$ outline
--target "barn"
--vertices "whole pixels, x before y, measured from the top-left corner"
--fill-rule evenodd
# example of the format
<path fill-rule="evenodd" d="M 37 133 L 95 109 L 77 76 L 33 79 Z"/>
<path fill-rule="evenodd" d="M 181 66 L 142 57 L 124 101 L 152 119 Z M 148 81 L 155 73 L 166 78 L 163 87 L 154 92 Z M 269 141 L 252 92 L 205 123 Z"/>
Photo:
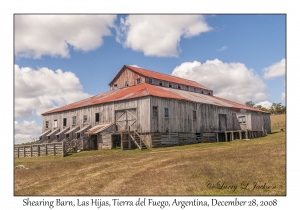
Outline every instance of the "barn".
<path fill-rule="evenodd" d="M 79 149 L 88 149 L 93 150 L 119 148 L 124 149 L 160 147 L 206 142 L 213 142 L 230 141 L 236 139 L 248 139 L 262 136 L 271 132 L 270 119 L 270 113 L 265 112 L 215 96 L 212 89 L 206 87 L 194 81 L 132 66 L 124 65 L 109 84 L 110 91 L 61 107 L 42 113 L 43 122 L 42 133 L 39 138 L 39 143 L 63 142 Z"/>

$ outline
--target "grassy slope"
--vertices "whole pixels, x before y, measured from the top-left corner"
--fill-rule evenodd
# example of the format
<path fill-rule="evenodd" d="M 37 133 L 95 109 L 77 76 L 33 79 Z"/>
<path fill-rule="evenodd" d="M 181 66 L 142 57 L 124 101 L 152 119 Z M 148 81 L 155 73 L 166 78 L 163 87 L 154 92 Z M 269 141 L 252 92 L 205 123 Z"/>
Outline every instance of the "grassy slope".
<path fill-rule="evenodd" d="M 231 142 L 198 144 L 174 147 L 153 149 L 141 151 L 137 150 L 131 150 L 123 151 L 119 150 L 85 151 L 64 158 L 58 157 L 20 158 L 15 160 L 15 166 L 23 164 L 29 169 L 15 169 L 14 181 L 15 195 L 286 195 L 286 145 L 285 132 L 277 132 L 262 138 L 253 139 L 249 141 L 236 140 Z M 215 184 L 219 183 L 229 186 L 237 186 L 237 190 L 211 188 L 207 187 L 208 183 Z M 256 182 L 261 185 L 277 186 L 273 189 L 258 189 L 250 190 Z M 241 189 L 241 183 L 249 183 L 248 189 Z"/>
<path fill-rule="evenodd" d="M 286 126 L 286 114 L 281 114 L 277 115 L 271 115 L 271 125 L 272 129 L 276 129 L 274 130 L 281 128 L 285 128 Z"/>

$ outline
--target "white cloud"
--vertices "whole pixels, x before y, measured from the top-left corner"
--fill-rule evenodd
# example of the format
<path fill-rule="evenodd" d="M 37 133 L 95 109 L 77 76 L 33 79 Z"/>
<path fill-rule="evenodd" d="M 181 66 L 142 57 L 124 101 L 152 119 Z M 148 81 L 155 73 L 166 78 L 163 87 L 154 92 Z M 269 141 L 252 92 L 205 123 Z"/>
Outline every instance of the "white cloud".
<path fill-rule="evenodd" d="M 270 66 L 263 69 L 264 73 L 264 78 L 267 79 L 277 77 L 284 76 L 285 74 L 286 67 L 285 69 L 286 58 L 285 60 L 284 57 L 281 61 L 274 64 Z"/>
<path fill-rule="evenodd" d="M 54 71 L 45 67 L 35 70 L 28 67 L 21 68 L 17 65 L 15 65 L 15 117 L 29 117 L 34 115 L 35 113 L 39 115 L 43 112 L 54 108 L 58 106 L 62 106 L 82 99 L 86 98 L 90 96 L 89 94 L 83 92 L 82 87 L 79 80 L 74 73 L 70 72 L 64 72 L 59 69 Z"/>
<path fill-rule="evenodd" d="M 84 52 L 96 49 L 104 43 L 102 37 L 111 35 L 110 27 L 114 27 L 114 21 L 116 17 L 115 15 L 15 15 L 15 54 L 22 57 L 30 57 L 39 58 L 43 55 L 57 56 L 64 57 L 69 57 L 69 49 L 68 44 L 72 46 L 75 50 L 84 51 Z"/>
<path fill-rule="evenodd" d="M 200 15 L 128 15 L 125 19 L 121 18 L 120 28 L 118 30 L 117 41 L 121 43 L 125 47 L 131 48 L 134 50 L 143 52 L 145 56 L 175 57 L 177 57 L 180 51 L 180 47 L 179 46 L 181 38 L 189 38 L 211 30 L 212 28 L 208 26 L 204 19 L 204 17 Z"/>
<path fill-rule="evenodd" d="M 286 100 L 286 96 L 284 91 L 281 95 L 281 100 L 284 101 Z"/>
<path fill-rule="evenodd" d="M 223 51 L 227 49 L 227 46 L 223 46 L 222 48 L 216 50 L 219 51 Z"/>
<path fill-rule="evenodd" d="M 268 101 L 264 101 L 260 102 L 254 105 L 256 106 L 261 105 L 261 106 L 269 109 L 272 105 L 272 103 Z"/>
<path fill-rule="evenodd" d="M 130 65 L 130 66 L 138 68 L 141 68 L 139 66 L 134 64 L 135 65 Z"/>
<path fill-rule="evenodd" d="M 20 123 L 17 121 L 15 121 L 15 131 L 14 129 L 15 144 L 25 143 L 26 142 L 30 142 L 34 140 L 32 139 L 38 137 L 41 133 L 42 129 L 41 126 L 37 125 L 35 121 L 24 121 L 21 123 Z"/>
<path fill-rule="evenodd" d="M 198 61 L 182 63 L 180 66 L 178 66 L 173 70 L 172 75 L 178 76 L 184 78 L 197 81 L 199 83 L 214 90 L 214 95 L 230 100 L 244 104 L 248 101 L 260 101 L 265 100 L 268 96 L 265 92 L 265 85 L 259 77 L 252 69 L 248 69 L 243 63 L 224 63 L 217 59 L 213 60 L 208 60 L 202 64 Z"/>

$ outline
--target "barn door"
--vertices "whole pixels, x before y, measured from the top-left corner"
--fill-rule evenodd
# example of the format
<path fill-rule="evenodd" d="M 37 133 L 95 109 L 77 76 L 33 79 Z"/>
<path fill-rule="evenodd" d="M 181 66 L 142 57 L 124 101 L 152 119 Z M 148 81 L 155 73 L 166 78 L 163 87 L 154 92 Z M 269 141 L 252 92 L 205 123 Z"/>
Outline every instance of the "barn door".
<path fill-rule="evenodd" d="M 219 127 L 220 131 L 226 131 L 227 129 L 227 127 L 226 114 L 219 114 Z"/>
<path fill-rule="evenodd" d="M 136 114 L 136 109 L 128 109 L 124 110 L 120 110 L 116 111 L 115 115 L 116 117 L 116 125 L 118 126 L 118 130 L 135 130 L 137 129 L 136 122 L 137 121 Z"/>

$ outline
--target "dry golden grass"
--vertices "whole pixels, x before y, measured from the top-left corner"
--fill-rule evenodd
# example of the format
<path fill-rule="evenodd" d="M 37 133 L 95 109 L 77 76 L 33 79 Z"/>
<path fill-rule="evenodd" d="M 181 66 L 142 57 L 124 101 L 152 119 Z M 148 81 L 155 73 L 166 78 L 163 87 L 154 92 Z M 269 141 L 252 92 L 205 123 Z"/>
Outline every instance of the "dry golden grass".
<path fill-rule="evenodd" d="M 285 128 L 286 126 L 286 114 L 279 114 L 277 115 L 271 115 L 271 124 L 272 130 L 277 130 L 281 128 Z"/>
<path fill-rule="evenodd" d="M 174 147 L 153 149 L 141 151 L 137 150 L 124 150 L 85 151 L 65 157 L 51 157 L 25 158 L 15 159 L 15 166 L 24 165 L 27 169 L 14 169 L 14 189 L 15 195 L 286 195 L 286 146 L 285 133 L 274 133 L 262 138 L 253 139 L 249 141 L 235 140 L 231 142 L 198 144 Z M 232 187 L 237 186 L 235 190 L 231 189 L 225 189 L 211 188 L 212 184 L 217 185 L 217 183 Z M 252 189 L 256 182 L 260 185 L 272 186 L 272 189 Z M 246 189 L 242 189 L 242 184 L 250 183 Z"/>

